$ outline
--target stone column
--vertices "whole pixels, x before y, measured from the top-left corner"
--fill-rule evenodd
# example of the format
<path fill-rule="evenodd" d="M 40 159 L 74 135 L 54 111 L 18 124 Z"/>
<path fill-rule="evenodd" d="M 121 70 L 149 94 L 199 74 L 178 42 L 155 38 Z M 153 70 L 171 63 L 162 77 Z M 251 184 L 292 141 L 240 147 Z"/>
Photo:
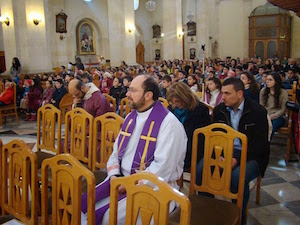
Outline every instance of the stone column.
<path fill-rule="evenodd" d="M 116 0 L 112 1 L 108 1 L 108 15 L 109 42 L 109 46 L 111 66 L 120 66 L 122 60 L 124 60 L 128 65 L 132 65 L 136 64 L 135 28 L 134 9 L 133 1 L 129 0 Z M 128 32 L 130 28 L 131 32 Z"/>
<path fill-rule="evenodd" d="M 162 59 L 166 60 L 171 59 L 182 59 L 183 55 L 182 40 L 182 36 L 181 34 L 179 38 L 179 35 L 182 31 L 182 19 L 181 0 L 164 0 L 162 4 L 163 4 L 163 28 L 165 36 L 164 36 L 163 40 L 163 44 Z"/>
<path fill-rule="evenodd" d="M 136 63 L 136 55 L 135 36 L 135 20 L 134 5 L 134 1 L 130 0 L 124 0 L 124 25 L 125 29 L 124 32 L 125 37 L 123 41 L 124 56 L 123 60 L 129 65 L 135 65 Z M 128 31 L 131 30 L 131 32 Z"/>
<path fill-rule="evenodd" d="M 201 46 L 205 44 L 205 57 L 207 57 L 210 50 L 209 44 L 209 40 L 208 27 L 209 27 L 208 20 L 208 4 L 207 0 L 201 0 L 197 1 L 197 15 L 196 19 L 197 33 L 197 52 L 196 57 L 202 59 L 203 59 L 203 55 L 200 53 L 202 53 Z"/>
<path fill-rule="evenodd" d="M 12 0 L 0 0 L 1 10 L 1 15 L 9 18 L 10 22 L 9 26 L 8 26 L 4 23 L 2 24 L 3 34 L 3 38 L 5 55 L 6 67 L 6 72 L 3 74 L 9 74 L 10 68 L 12 64 L 12 58 L 15 57 L 21 57 L 17 55 L 16 41 L 16 37 L 15 30 L 16 29 L 15 24 L 13 8 L 13 4 Z"/>

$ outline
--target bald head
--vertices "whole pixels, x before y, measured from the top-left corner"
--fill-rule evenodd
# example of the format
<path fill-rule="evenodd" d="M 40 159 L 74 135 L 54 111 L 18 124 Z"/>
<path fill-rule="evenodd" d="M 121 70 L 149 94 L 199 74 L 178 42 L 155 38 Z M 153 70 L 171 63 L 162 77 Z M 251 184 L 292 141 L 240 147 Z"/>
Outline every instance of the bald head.
<path fill-rule="evenodd" d="M 70 94 L 74 95 L 76 92 L 81 91 L 81 85 L 82 87 L 81 81 L 77 79 L 72 79 L 74 80 L 71 80 L 68 86 L 69 92 Z"/>

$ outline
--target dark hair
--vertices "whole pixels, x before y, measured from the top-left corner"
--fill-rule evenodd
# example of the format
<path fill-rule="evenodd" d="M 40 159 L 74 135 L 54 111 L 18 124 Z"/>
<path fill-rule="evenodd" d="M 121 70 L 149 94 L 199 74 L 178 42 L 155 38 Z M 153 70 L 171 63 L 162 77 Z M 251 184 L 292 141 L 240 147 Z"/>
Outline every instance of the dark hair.
<path fill-rule="evenodd" d="M 18 70 L 19 66 L 20 68 L 21 66 L 19 59 L 16 57 L 13 58 L 13 59 L 15 63 L 16 64 L 12 64 L 12 66 Z"/>
<path fill-rule="evenodd" d="M 166 81 L 168 82 L 171 82 L 172 80 L 171 76 L 167 75 L 166 75 L 161 79 Z"/>
<path fill-rule="evenodd" d="M 50 80 L 46 80 L 46 82 L 49 82 L 52 87 L 53 84 L 54 83 Z"/>
<path fill-rule="evenodd" d="M 251 94 L 253 95 L 257 95 L 259 91 L 258 85 L 257 84 L 255 80 L 253 75 L 251 75 L 248 71 L 244 71 L 240 74 L 243 75 L 243 74 L 248 78 L 246 79 L 250 80 L 250 85 L 249 89 Z"/>
<path fill-rule="evenodd" d="M 187 75 L 186 71 L 183 70 L 179 70 L 179 73 L 181 73 L 185 75 L 186 76 Z"/>
<path fill-rule="evenodd" d="M 61 68 L 65 70 L 65 66 L 62 65 Z"/>
<path fill-rule="evenodd" d="M 266 66 L 263 64 L 259 66 L 259 69 L 263 69 L 266 70 Z"/>
<path fill-rule="evenodd" d="M 128 75 L 123 78 L 129 81 L 127 82 L 131 82 L 133 79 L 133 77 Z"/>
<path fill-rule="evenodd" d="M 146 75 L 145 74 L 146 78 L 143 83 L 142 86 L 144 90 L 144 94 L 145 93 L 149 91 L 153 93 L 153 98 L 151 98 L 155 101 L 158 100 L 159 96 L 160 93 L 158 84 L 156 80 L 152 77 Z"/>
<path fill-rule="evenodd" d="M 267 75 L 271 75 L 274 79 L 275 80 L 274 95 L 275 102 L 274 103 L 275 108 L 278 108 L 279 106 L 279 99 L 281 91 L 282 85 L 282 80 L 279 74 L 275 72 L 272 72 Z M 264 92 L 263 95 L 263 102 L 265 106 L 267 106 L 268 98 L 269 98 L 270 88 L 266 87 Z"/>
<path fill-rule="evenodd" d="M 222 85 L 220 79 L 216 77 L 212 77 L 208 79 L 208 81 L 212 81 L 216 84 L 217 88 L 217 89 L 221 90 Z M 207 87 L 207 92 L 209 92 L 209 90 Z"/>
<path fill-rule="evenodd" d="M 228 69 L 229 71 L 229 66 L 228 65 L 224 65 L 223 67 Z"/>
<path fill-rule="evenodd" d="M 224 80 L 223 85 L 223 86 L 232 85 L 233 85 L 235 91 L 237 92 L 241 90 L 244 92 L 244 85 L 242 81 L 238 78 L 232 77 L 229 78 Z"/>
<path fill-rule="evenodd" d="M 237 65 L 235 69 L 239 69 L 241 72 L 243 69 L 241 65 Z"/>
<path fill-rule="evenodd" d="M 201 89 L 201 88 L 198 82 L 197 81 L 196 75 L 194 74 L 189 74 L 188 77 L 192 77 L 192 79 L 196 82 L 194 84 L 198 85 L 197 86 L 198 91 L 202 90 Z"/>
<path fill-rule="evenodd" d="M 76 85 L 76 89 L 80 91 L 81 91 L 81 89 L 84 84 L 80 79 L 78 79 L 78 83 Z"/>

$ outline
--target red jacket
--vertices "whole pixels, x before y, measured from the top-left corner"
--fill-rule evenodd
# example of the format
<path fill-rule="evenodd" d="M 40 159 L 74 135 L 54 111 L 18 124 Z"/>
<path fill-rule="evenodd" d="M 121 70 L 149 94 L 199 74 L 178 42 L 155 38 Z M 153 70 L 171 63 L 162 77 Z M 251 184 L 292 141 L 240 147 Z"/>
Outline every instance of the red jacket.
<path fill-rule="evenodd" d="M 14 94 L 13 87 L 10 88 L 6 90 L 1 94 L 3 94 L 0 98 L 0 102 L 2 102 L 7 105 L 11 104 L 12 103 L 13 103 Z"/>

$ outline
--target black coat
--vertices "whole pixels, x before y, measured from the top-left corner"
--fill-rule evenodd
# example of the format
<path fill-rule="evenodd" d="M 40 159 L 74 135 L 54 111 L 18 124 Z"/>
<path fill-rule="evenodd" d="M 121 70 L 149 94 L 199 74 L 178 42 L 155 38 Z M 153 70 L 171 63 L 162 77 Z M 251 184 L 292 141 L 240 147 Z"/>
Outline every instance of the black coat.
<path fill-rule="evenodd" d="M 63 96 L 69 92 L 65 89 L 66 88 L 62 86 L 62 87 L 58 89 L 56 88 L 52 95 L 51 99 L 55 100 L 55 103 L 53 105 L 57 108 L 59 109 L 59 104 Z"/>
<path fill-rule="evenodd" d="M 248 139 L 247 157 L 247 161 L 252 160 L 256 160 L 258 164 L 261 177 L 264 176 L 265 171 L 269 161 L 270 148 L 270 144 L 268 140 L 268 129 L 267 112 L 265 108 L 252 100 L 245 97 L 244 109 L 241 118 L 239 122 L 238 131 L 246 135 Z M 225 104 L 221 103 L 214 109 L 213 114 L 213 123 L 224 123 L 231 126 L 230 117 L 230 112 L 226 108 Z M 240 160 L 240 154 L 238 157 L 234 152 L 234 156 L 239 163 Z"/>
<path fill-rule="evenodd" d="M 191 166 L 192 143 L 193 141 L 193 133 L 195 129 L 207 126 L 211 123 L 211 118 L 209 114 L 209 110 L 203 103 L 199 102 L 198 106 L 192 111 L 189 111 L 186 119 L 185 120 L 183 124 L 188 140 L 187 145 L 187 149 L 184 167 L 185 169 L 189 169 Z M 203 154 L 204 139 L 201 137 L 199 138 L 198 151 L 198 161 L 202 158 Z"/>

